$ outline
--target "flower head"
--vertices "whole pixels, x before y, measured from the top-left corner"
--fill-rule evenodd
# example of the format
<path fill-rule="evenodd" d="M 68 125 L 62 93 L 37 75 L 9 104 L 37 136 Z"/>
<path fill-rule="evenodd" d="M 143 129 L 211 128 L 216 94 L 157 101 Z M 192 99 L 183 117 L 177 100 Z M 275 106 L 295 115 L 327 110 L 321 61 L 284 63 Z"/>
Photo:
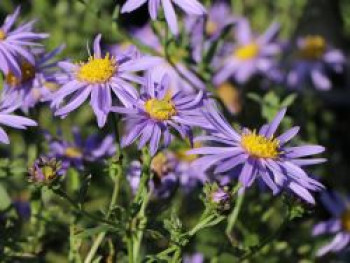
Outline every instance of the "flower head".
<path fill-rule="evenodd" d="M 52 137 L 51 135 L 47 134 L 47 138 L 49 141 L 49 156 L 56 158 L 62 162 L 62 166 L 63 170 L 67 170 L 68 168 L 73 167 L 80 170 L 84 169 L 84 162 L 96 162 L 101 161 L 105 158 L 113 156 L 116 150 L 113 136 L 109 135 L 104 138 L 94 135 L 89 136 L 86 140 L 83 140 L 81 135 L 79 129 L 75 128 L 74 127 L 73 132 L 74 141 L 70 142 L 63 139 L 60 135 L 56 138 Z"/>
<path fill-rule="evenodd" d="M 303 38 L 299 38 L 297 42 L 297 57 L 292 66 L 292 68 L 287 77 L 288 85 L 292 88 L 298 88 L 307 82 L 311 82 L 318 90 L 330 90 L 332 83 L 326 73 L 330 70 L 337 73 L 341 73 L 343 71 L 345 63 L 345 56 L 341 51 L 330 47 L 325 38 L 319 35 L 310 35 Z"/>
<path fill-rule="evenodd" d="M 174 4 L 181 8 L 185 12 L 190 15 L 205 15 L 206 11 L 203 5 L 196 0 L 161 0 L 163 1 L 157 0 L 128 0 L 121 9 L 122 13 L 126 13 L 131 12 L 138 8 L 146 2 L 148 1 L 149 11 L 151 17 L 154 21 L 157 17 L 158 11 L 161 5 L 163 6 L 165 18 L 168 24 L 171 31 L 174 35 L 178 35 L 178 25 L 176 17 L 175 10 L 173 4 Z"/>
<path fill-rule="evenodd" d="M 191 126 L 202 124 L 205 125 L 205 120 L 201 117 L 200 110 L 203 98 L 203 93 L 199 91 L 198 95 L 187 95 L 181 92 L 173 93 L 169 85 L 169 80 L 167 76 L 164 77 L 161 83 L 154 83 L 149 75 L 146 85 L 142 89 L 139 98 L 135 100 L 132 107 L 112 107 L 113 111 L 126 115 L 127 127 L 127 135 L 122 138 L 121 146 L 127 146 L 133 143 L 136 139 L 140 138 L 139 147 L 140 149 L 149 142 L 151 155 L 155 155 L 159 147 L 161 138 L 163 136 L 165 146 L 170 144 L 172 137 L 170 130 L 174 129 L 180 134 L 182 138 L 191 138 Z"/>
<path fill-rule="evenodd" d="M 133 72 L 145 70 L 153 66 L 159 62 L 159 58 L 149 57 L 136 57 L 135 53 L 125 54 L 116 54 L 116 57 L 109 54 L 103 54 L 100 45 L 101 35 L 98 35 L 94 41 L 93 55 L 85 62 L 75 64 L 68 62 L 61 62 L 59 64 L 69 77 L 62 76 L 62 87 L 50 97 L 52 101 L 51 107 L 58 108 L 55 114 L 63 117 L 83 104 L 86 99 L 91 95 L 90 103 L 97 118 L 98 126 L 101 127 L 105 125 L 108 114 L 112 105 L 112 93 L 125 105 L 130 105 L 130 98 L 136 98 L 137 94 L 135 89 L 130 82 L 142 83 L 142 79 L 131 74 Z M 63 106 L 61 105 L 66 98 L 68 102 Z"/>
<path fill-rule="evenodd" d="M 21 63 L 22 57 L 32 65 L 36 63 L 33 54 L 26 48 L 29 47 L 40 45 L 36 42 L 49 36 L 47 34 L 37 33 L 33 32 L 33 26 L 36 21 L 32 21 L 25 24 L 22 24 L 15 29 L 13 29 L 14 24 L 18 17 L 20 10 L 19 6 L 12 15 L 8 15 L 3 24 L 0 28 L 0 69 L 5 75 L 12 74 L 16 76 L 17 78 L 21 78 L 22 73 L 21 68 Z"/>
<path fill-rule="evenodd" d="M 33 165 L 33 166 L 28 169 L 29 177 L 29 181 L 36 183 L 45 184 L 49 184 L 53 182 L 53 181 L 63 174 L 63 170 L 61 168 L 61 162 L 58 161 L 54 158 L 41 157 L 35 161 Z"/>
<path fill-rule="evenodd" d="M 313 227 L 312 234 L 316 236 L 324 234 L 330 234 L 335 235 L 333 239 L 330 243 L 323 246 L 317 252 L 317 256 L 322 256 L 330 252 L 338 252 L 342 250 L 349 245 L 350 241 L 350 199 L 342 197 L 337 193 L 323 193 L 321 196 L 321 200 L 323 204 L 328 211 L 332 216 L 331 220 L 324 221 L 317 224 Z"/>
<path fill-rule="evenodd" d="M 35 54 L 35 65 L 23 59 L 20 63 L 21 73 L 21 77 L 17 77 L 13 72 L 9 72 L 5 77 L 4 88 L 4 96 L 7 100 L 11 96 L 16 100 L 22 101 L 20 107 L 24 112 L 28 112 L 29 109 L 35 106 L 39 102 L 46 101 L 52 92 L 53 87 L 57 85 L 55 76 L 57 67 L 57 63 L 51 60 L 59 53 L 60 53 L 64 46 L 61 46 L 51 52 L 45 53 L 41 50 L 32 53 Z"/>
<path fill-rule="evenodd" d="M 259 132 L 253 131 L 246 129 L 240 134 L 233 129 L 217 112 L 215 108 L 211 105 L 205 114 L 208 120 L 212 125 L 213 129 L 210 135 L 198 137 L 196 140 L 216 142 L 222 146 L 218 146 L 202 147 L 189 151 L 190 154 L 201 154 L 206 156 L 200 158 L 195 162 L 197 166 L 205 170 L 213 166 L 215 167 L 214 174 L 221 174 L 233 176 L 237 175 L 243 189 L 251 186 L 255 180 L 261 181 L 271 189 L 275 195 L 282 189 L 287 188 L 308 202 L 314 203 L 314 199 L 309 191 L 317 191 L 323 188 L 322 184 L 311 178 L 307 174 L 301 167 L 307 166 L 324 162 L 326 159 L 318 158 L 303 158 L 305 157 L 323 152 L 324 148 L 317 145 L 308 145 L 296 147 L 290 147 L 286 144 L 299 132 L 299 127 L 294 127 L 279 136 L 274 135 L 277 129 L 286 112 L 286 108 L 280 111 L 271 123 L 262 126 Z"/>
<path fill-rule="evenodd" d="M 236 38 L 238 42 L 238 45 L 231 47 L 231 55 L 225 57 L 220 67 L 213 80 L 216 86 L 223 83 L 231 77 L 239 83 L 246 83 L 251 77 L 257 73 L 267 74 L 275 65 L 274 57 L 280 52 L 280 47 L 274 40 L 279 31 L 279 25 L 274 23 L 267 30 L 264 34 L 259 37 L 255 37 L 251 31 L 249 23 L 246 19 L 242 19 L 237 22 Z"/>

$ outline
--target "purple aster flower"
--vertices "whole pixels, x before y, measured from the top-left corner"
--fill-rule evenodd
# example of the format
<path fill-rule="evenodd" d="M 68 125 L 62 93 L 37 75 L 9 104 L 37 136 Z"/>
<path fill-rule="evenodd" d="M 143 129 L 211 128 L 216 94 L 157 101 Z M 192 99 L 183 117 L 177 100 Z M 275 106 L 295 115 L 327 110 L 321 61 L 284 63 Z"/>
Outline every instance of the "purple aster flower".
<path fill-rule="evenodd" d="M 173 4 L 179 6 L 183 11 L 189 15 L 205 15 L 206 11 L 203 5 L 196 0 L 128 0 L 122 8 L 121 12 L 124 13 L 132 12 L 148 1 L 149 12 L 152 19 L 154 20 L 157 18 L 157 14 L 161 4 L 163 7 L 165 18 L 168 24 L 171 31 L 174 35 L 178 35 L 178 25 L 176 17 L 175 10 Z"/>
<path fill-rule="evenodd" d="M 350 199 L 341 197 L 338 193 L 323 193 L 321 196 L 321 200 L 327 210 L 331 213 L 332 217 L 330 220 L 318 223 L 313 227 L 312 234 L 316 236 L 323 234 L 330 234 L 335 235 L 332 241 L 328 244 L 320 248 L 317 252 L 317 256 L 322 256 L 330 252 L 338 252 L 344 249 L 349 244 L 350 240 Z"/>
<path fill-rule="evenodd" d="M 48 97 L 52 92 L 53 87 L 56 85 L 55 76 L 57 65 L 57 63 L 51 60 L 65 47 L 61 46 L 51 52 L 45 53 L 40 50 L 35 57 L 35 65 L 23 59 L 20 64 L 21 72 L 21 77 L 17 77 L 13 72 L 10 72 L 6 75 L 4 85 L 4 92 L 3 96 L 8 99 L 10 97 L 15 97 L 13 98 L 22 102 L 20 107 L 24 112 L 28 112 L 29 109 L 33 107 L 39 102 L 46 101 Z"/>
<path fill-rule="evenodd" d="M 48 156 L 56 158 L 62 162 L 62 167 L 65 172 L 69 167 L 73 167 L 80 170 L 84 170 L 84 162 L 97 162 L 101 161 L 106 158 L 110 157 L 114 155 L 116 150 L 113 136 L 109 135 L 103 138 L 102 138 L 95 134 L 90 136 L 84 141 L 81 135 L 79 129 L 75 128 L 74 127 L 73 131 L 74 142 L 69 142 L 62 138 L 60 131 L 57 138 L 53 138 L 51 135 L 47 134 L 46 136 L 49 143 L 49 152 Z"/>
<path fill-rule="evenodd" d="M 182 138 L 192 138 L 191 126 L 198 125 L 206 125 L 206 121 L 202 116 L 200 110 L 203 100 L 203 92 L 200 92 L 196 95 L 189 95 L 182 92 L 173 92 L 169 84 L 169 77 L 164 76 L 161 83 L 155 83 L 149 75 L 146 82 L 141 91 L 141 94 L 137 100 L 135 100 L 132 107 L 112 107 L 112 111 L 126 115 L 126 135 L 122 138 L 121 143 L 122 147 L 128 146 L 140 137 L 139 146 L 140 149 L 149 143 L 150 147 L 150 152 L 152 156 L 156 153 L 159 147 L 162 135 L 165 147 L 170 144 L 172 137 L 170 132 L 171 128 L 176 130 L 180 134 Z"/>
<path fill-rule="evenodd" d="M 251 31 L 249 21 L 245 19 L 242 19 L 237 22 L 235 36 L 238 44 L 232 48 L 229 57 L 225 56 L 221 67 L 215 75 L 213 80 L 215 85 L 220 85 L 231 77 L 240 84 L 246 83 L 254 74 L 259 73 L 264 74 L 274 67 L 275 63 L 274 57 L 280 52 L 280 47 L 274 40 L 279 31 L 279 24 L 273 23 L 261 37 L 255 37 Z"/>
<path fill-rule="evenodd" d="M 20 60 L 23 58 L 33 65 L 35 61 L 33 54 L 26 48 L 39 45 L 37 41 L 48 37 L 48 34 L 37 33 L 33 32 L 33 26 L 35 23 L 35 21 L 27 22 L 29 23 L 22 24 L 15 29 L 12 29 L 18 17 L 20 10 L 19 6 L 12 15 L 8 15 L 3 24 L 0 28 L 0 69 L 6 75 L 12 72 L 15 76 L 20 77 L 21 73 Z"/>
<path fill-rule="evenodd" d="M 297 88 L 309 80 L 318 90 L 329 90 L 332 86 L 331 82 L 327 75 L 327 69 L 337 73 L 342 73 L 345 63 L 345 56 L 341 51 L 330 47 L 327 42 L 322 36 L 316 35 L 311 35 L 303 38 L 299 38 L 297 42 L 298 54 L 298 58 L 294 63 L 291 70 L 288 75 L 287 78 L 288 85 L 293 88 Z"/>
<path fill-rule="evenodd" d="M 63 175 L 65 171 L 62 169 L 61 162 L 56 160 L 57 159 L 43 156 L 39 158 L 34 162 L 34 164 L 28 169 L 29 177 L 29 181 L 34 183 L 45 184 L 51 184 L 54 180 Z"/>
<path fill-rule="evenodd" d="M 160 59 L 153 57 L 135 57 L 134 53 L 130 54 L 119 54 L 114 57 L 107 54 L 103 55 L 100 44 L 101 35 L 98 35 L 94 41 L 93 54 L 86 63 L 75 64 L 68 62 L 60 62 L 59 64 L 69 77 L 64 81 L 65 77 L 63 75 L 63 86 L 51 96 L 53 108 L 58 108 L 55 114 L 64 118 L 69 113 L 77 108 L 91 95 L 90 104 L 97 118 L 98 126 L 102 127 L 105 125 L 108 114 L 112 105 L 112 93 L 125 105 L 130 105 L 130 98 L 137 98 L 137 92 L 130 82 L 142 83 L 142 79 L 130 73 L 148 69 L 158 63 Z M 69 101 L 63 106 L 61 105 L 65 98 Z"/>
<path fill-rule="evenodd" d="M 195 161 L 196 165 L 204 170 L 214 166 L 214 174 L 227 174 L 235 176 L 238 175 L 238 179 L 243 189 L 251 186 L 256 179 L 265 184 L 276 194 L 283 188 L 287 188 L 309 203 L 314 203 L 314 199 L 309 191 L 317 191 L 323 188 L 323 185 L 308 176 L 301 167 L 307 166 L 324 162 L 326 159 L 318 158 L 304 158 L 324 151 L 323 147 L 316 145 L 307 145 L 296 147 L 288 147 L 287 144 L 299 131 L 299 127 L 294 127 L 279 136 L 275 136 L 275 133 L 286 112 L 286 109 L 281 110 L 270 124 L 263 125 L 258 132 L 246 129 L 240 134 L 233 129 L 221 116 L 213 106 L 209 106 L 208 111 L 204 113 L 209 121 L 215 129 L 207 136 L 201 136 L 196 139 L 199 141 L 216 142 L 221 146 L 211 146 L 194 149 L 187 152 L 190 154 L 201 154 L 206 156 L 202 157 Z"/>
<path fill-rule="evenodd" d="M 199 253 L 195 253 L 191 255 L 188 255 L 184 256 L 184 263 L 202 263 L 204 262 L 204 258 L 203 254 Z"/>
<path fill-rule="evenodd" d="M 17 100 L 14 98 L 9 98 L 5 99 L 0 100 L 0 124 L 18 129 L 25 129 L 32 126 L 37 126 L 36 122 L 28 118 L 20 116 L 17 116 L 12 114 L 15 110 L 19 108 L 21 102 Z M 0 142 L 3 143 L 7 144 L 9 143 L 9 139 L 6 133 L 2 127 L 0 127 Z"/>

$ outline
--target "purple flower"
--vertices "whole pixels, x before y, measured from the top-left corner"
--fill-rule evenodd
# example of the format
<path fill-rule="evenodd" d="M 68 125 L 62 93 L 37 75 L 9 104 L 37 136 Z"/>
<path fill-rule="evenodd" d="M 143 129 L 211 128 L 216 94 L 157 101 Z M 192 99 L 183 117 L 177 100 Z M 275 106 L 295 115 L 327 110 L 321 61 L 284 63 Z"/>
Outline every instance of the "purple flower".
<path fill-rule="evenodd" d="M 206 11 L 203 5 L 196 0 L 128 0 L 122 8 L 121 12 L 124 13 L 132 12 L 148 1 L 149 12 L 152 19 L 155 20 L 157 16 L 161 3 L 164 11 L 165 18 L 168 24 L 171 31 L 174 35 L 178 35 L 178 25 L 176 17 L 175 10 L 173 4 L 178 6 L 185 12 L 189 15 L 205 15 Z"/>
<path fill-rule="evenodd" d="M 310 203 L 314 203 L 314 199 L 309 191 L 317 191 L 323 188 L 322 184 L 309 177 L 301 167 L 321 163 L 326 159 L 316 158 L 309 159 L 305 157 L 323 152 L 324 148 L 317 145 L 307 145 L 296 147 L 288 147 L 287 144 L 299 131 L 299 127 L 293 127 L 278 137 L 274 135 L 278 127 L 286 112 L 286 109 L 281 110 L 270 124 L 263 125 L 258 132 L 246 129 L 240 134 L 233 129 L 220 115 L 215 108 L 211 105 L 204 114 L 215 129 L 207 136 L 201 136 L 196 139 L 200 141 L 214 142 L 220 144 L 220 146 L 201 147 L 187 152 L 190 154 L 201 154 L 206 156 L 202 157 L 195 161 L 195 164 L 205 170 L 213 166 L 215 175 L 220 174 L 238 176 L 238 180 L 244 189 L 251 186 L 256 179 L 264 183 L 276 194 L 283 188 L 287 188 L 305 200 Z"/>
<path fill-rule="evenodd" d="M 33 26 L 36 21 L 32 21 L 25 24 L 22 24 L 15 29 L 12 29 L 18 17 L 20 10 L 19 6 L 12 15 L 8 15 L 3 24 L 0 28 L 0 69 L 3 73 L 7 75 L 11 72 L 17 77 L 21 77 L 21 73 L 20 60 L 23 58 L 29 62 L 34 65 L 35 61 L 33 54 L 26 48 L 39 45 L 36 41 L 46 38 L 49 35 L 45 34 L 37 33 L 33 32 Z"/>
<path fill-rule="evenodd" d="M 56 160 L 57 159 L 53 158 L 43 156 L 39 158 L 34 162 L 34 164 L 28 169 L 29 177 L 29 181 L 34 183 L 45 184 L 50 184 L 58 178 L 58 177 L 63 175 L 65 171 L 62 169 L 61 162 Z"/>
<path fill-rule="evenodd" d="M 311 35 L 303 38 L 299 38 L 297 42 L 298 54 L 298 58 L 294 63 L 291 70 L 288 75 L 287 78 L 288 85 L 293 88 L 298 88 L 308 81 L 310 81 L 318 90 L 329 90 L 332 86 L 331 82 L 327 75 L 327 69 L 340 74 L 343 70 L 345 62 L 345 55 L 339 50 L 331 48 L 323 37 L 318 35 L 312 36 Z"/>
<path fill-rule="evenodd" d="M 212 5 L 208 11 L 208 15 L 205 17 L 202 16 L 198 17 L 188 16 L 185 22 L 186 29 L 190 36 L 192 52 L 192 54 L 196 62 L 201 61 L 202 57 L 203 49 L 206 53 L 209 48 L 213 43 L 213 41 L 217 40 L 224 28 L 230 25 L 232 25 L 238 20 L 231 14 L 231 8 L 226 2 L 222 1 L 217 1 Z"/>
<path fill-rule="evenodd" d="M 268 73 L 270 69 L 274 67 L 275 63 L 274 57 L 280 52 L 280 47 L 277 43 L 273 41 L 279 31 L 279 25 L 275 23 L 270 26 L 264 34 L 259 37 L 255 37 L 251 31 L 249 23 L 247 19 L 242 19 L 237 22 L 236 37 L 238 44 L 232 48 L 229 57 L 225 56 L 221 67 L 215 75 L 213 80 L 215 85 L 220 85 L 231 77 L 240 84 L 246 83 L 254 74 L 259 73 L 263 74 Z"/>
<path fill-rule="evenodd" d="M 113 136 L 109 135 L 104 138 L 100 138 L 99 136 L 95 134 L 90 136 L 85 140 L 82 139 L 79 129 L 75 128 L 74 127 L 73 132 L 74 141 L 70 142 L 63 139 L 59 132 L 59 137 L 55 138 L 48 134 L 46 136 L 49 141 L 49 156 L 56 158 L 62 162 L 62 167 L 65 172 L 69 167 L 73 167 L 80 170 L 84 170 L 84 162 L 97 162 L 101 161 L 106 158 L 110 157 L 114 155 L 116 150 Z"/>
<path fill-rule="evenodd" d="M 130 105 L 130 98 L 136 98 L 137 92 L 130 82 L 142 83 L 142 79 L 130 73 L 148 69 L 158 63 L 160 59 L 153 57 L 138 57 L 128 54 L 119 54 L 114 57 L 107 54 L 103 56 L 100 45 L 101 35 L 98 35 L 94 41 L 94 53 L 86 63 L 75 64 L 68 62 L 60 62 L 59 65 L 69 76 L 65 82 L 63 76 L 63 86 L 51 96 L 52 102 L 52 107 L 57 108 L 56 115 L 64 117 L 69 113 L 77 108 L 91 95 L 90 103 L 97 118 L 98 126 L 102 127 L 105 125 L 108 114 L 112 105 L 112 93 L 125 105 Z M 68 102 L 63 106 L 61 105 L 64 99 L 68 99 Z"/>
<path fill-rule="evenodd" d="M 168 146 L 172 139 L 170 129 L 174 129 L 180 134 L 182 138 L 191 138 L 192 134 L 191 130 L 191 126 L 198 125 L 205 125 L 206 122 L 200 113 L 200 109 L 202 105 L 203 97 L 203 92 L 200 92 L 196 95 L 188 95 L 181 92 L 173 92 L 169 84 L 169 79 L 166 75 L 163 79 L 161 83 L 154 83 L 150 76 L 147 76 L 147 82 L 141 91 L 141 94 L 137 100 L 135 100 L 132 107 L 111 107 L 113 111 L 126 115 L 125 121 L 127 121 L 126 134 L 122 139 L 121 144 L 124 147 L 131 144 L 140 137 L 139 146 L 140 149 L 149 142 L 151 156 L 155 155 L 159 147 L 160 141 L 163 135 L 164 147 Z"/>
<path fill-rule="evenodd" d="M 332 241 L 328 244 L 320 248 L 317 252 L 317 256 L 322 256 L 330 252 L 338 252 L 342 250 L 349 244 L 350 238 L 350 213 L 349 204 L 350 200 L 348 197 L 347 199 L 343 198 L 337 193 L 323 193 L 321 196 L 321 201 L 332 216 L 330 220 L 318 223 L 313 227 L 312 234 L 316 236 L 323 234 L 330 234 L 335 235 Z"/>
<path fill-rule="evenodd" d="M 56 85 L 54 76 L 56 69 L 57 63 L 52 61 L 52 58 L 62 51 L 63 46 L 60 47 L 50 52 L 44 53 L 41 49 L 35 57 L 35 64 L 34 64 L 22 59 L 20 66 L 21 70 L 21 77 L 17 77 L 13 72 L 10 72 L 6 75 L 4 85 L 4 92 L 3 96 L 7 99 L 13 96 L 13 99 L 21 101 L 20 108 L 25 112 L 29 112 L 27 111 L 41 101 L 46 101 L 48 97 L 52 92 L 53 87 Z"/>
<path fill-rule="evenodd" d="M 188 255 L 184 256 L 184 263 L 202 263 L 204 262 L 204 258 L 203 254 L 199 253 L 195 253 L 191 255 Z"/>
<path fill-rule="evenodd" d="M 5 98 L 7 99 L 2 99 L 0 102 L 0 124 L 18 129 L 25 129 L 28 127 L 32 126 L 36 126 L 37 124 L 36 122 L 28 118 L 20 116 L 13 115 L 12 113 L 18 108 L 19 108 L 21 102 L 17 100 L 14 98 Z M 2 127 L 0 127 L 0 142 L 2 143 L 9 144 L 9 139 L 6 133 Z"/>

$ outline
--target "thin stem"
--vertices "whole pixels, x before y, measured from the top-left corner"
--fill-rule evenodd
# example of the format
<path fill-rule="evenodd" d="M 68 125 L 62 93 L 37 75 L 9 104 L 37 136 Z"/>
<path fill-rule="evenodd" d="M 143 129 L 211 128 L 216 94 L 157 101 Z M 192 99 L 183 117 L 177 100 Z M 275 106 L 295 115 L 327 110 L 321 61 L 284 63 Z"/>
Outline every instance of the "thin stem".
<path fill-rule="evenodd" d="M 229 215 L 228 220 L 228 224 L 226 228 L 226 234 L 229 238 L 231 241 L 231 233 L 234 227 L 241 209 L 243 203 L 244 197 L 244 192 L 240 194 L 239 194 L 234 208 L 231 214 Z"/>

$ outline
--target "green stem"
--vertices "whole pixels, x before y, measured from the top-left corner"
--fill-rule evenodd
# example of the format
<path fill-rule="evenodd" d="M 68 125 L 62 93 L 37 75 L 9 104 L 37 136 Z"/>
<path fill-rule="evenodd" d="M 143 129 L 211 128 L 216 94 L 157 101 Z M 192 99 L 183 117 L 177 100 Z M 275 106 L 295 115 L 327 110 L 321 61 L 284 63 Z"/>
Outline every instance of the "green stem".
<path fill-rule="evenodd" d="M 228 223 L 226 229 L 226 234 L 229 238 L 231 241 L 231 234 L 233 229 L 235 225 L 243 203 L 244 197 L 244 192 L 240 194 L 239 194 L 234 208 L 232 212 L 229 216 L 228 219 Z"/>
<path fill-rule="evenodd" d="M 122 175 L 122 152 L 120 144 L 120 136 L 118 127 L 119 117 L 115 114 L 112 120 L 112 125 L 115 132 L 116 140 L 116 155 L 113 160 L 109 167 L 109 172 L 114 181 L 114 186 L 109 207 L 105 216 L 105 219 L 108 220 L 114 207 L 117 203 L 118 197 L 119 195 L 120 183 Z M 103 231 L 98 235 L 90 249 L 90 250 L 84 262 L 85 263 L 90 263 L 93 259 L 100 245 L 104 239 L 107 232 Z"/>

